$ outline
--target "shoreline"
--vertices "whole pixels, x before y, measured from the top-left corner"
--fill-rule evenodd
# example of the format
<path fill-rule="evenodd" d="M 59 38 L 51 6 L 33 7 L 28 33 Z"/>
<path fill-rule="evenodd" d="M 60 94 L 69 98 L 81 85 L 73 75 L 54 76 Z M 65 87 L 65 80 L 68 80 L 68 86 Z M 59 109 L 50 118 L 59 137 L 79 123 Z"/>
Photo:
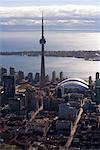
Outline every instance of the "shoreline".
<path fill-rule="evenodd" d="M 80 58 L 91 61 L 100 61 L 100 52 L 99 50 L 93 51 L 82 51 L 84 50 L 80 51 L 81 50 L 77 51 L 45 51 L 45 56 L 56 57 L 69 57 Z M 5 56 L 13 55 L 24 56 L 34 56 L 32 57 L 36 56 L 40 56 L 41 55 L 41 51 L 22 51 L 8 52 L 9 51 L 3 52 L 1 50 L 0 55 Z"/>

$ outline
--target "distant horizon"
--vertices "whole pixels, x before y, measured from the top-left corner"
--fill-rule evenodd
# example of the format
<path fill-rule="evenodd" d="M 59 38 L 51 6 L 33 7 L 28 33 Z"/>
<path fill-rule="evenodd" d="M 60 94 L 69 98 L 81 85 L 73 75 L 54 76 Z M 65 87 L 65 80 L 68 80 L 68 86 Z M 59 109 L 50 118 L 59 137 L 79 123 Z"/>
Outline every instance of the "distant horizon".
<path fill-rule="evenodd" d="M 1 0 L 0 3 L 0 26 L 1 30 L 6 27 L 6 28 L 10 28 L 12 27 L 21 29 L 22 28 L 28 28 L 32 29 L 37 28 L 41 28 L 41 20 L 42 10 L 44 13 L 44 18 L 45 28 L 58 28 L 62 29 L 85 30 L 100 30 L 99 28 L 100 14 L 99 4 L 98 0 L 85 0 L 83 1 L 79 0 L 73 1 L 75 0 L 61 0 L 63 1 L 55 0 L 51 0 L 48 2 L 45 0 L 23 0 L 22 2 L 18 0 L 13 1 L 9 0 Z"/>
<path fill-rule="evenodd" d="M 1 0 L 0 3 L 0 34 L 1 32 L 0 39 L 0 48 L 4 50 L 8 49 L 9 50 L 20 50 L 18 49 L 25 50 L 39 50 L 40 48 L 39 42 L 41 35 L 41 26 L 42 12 L 43 10 L 44 23 L 45 37 L 47 41 L 46 45 L 46 49 L 49 50 L 60 50 L 58 49 L 64 50 L 69 49 L 67 50 L 87 49 L 89 50 L 100 49 L 99 43 L 99 39 L 100 27 L 99 28 L 100 20 L 100 13 L 99 4 L 98 0 L 83 0 L 85 1 L 77 0 L 61 0 L 63 1 L 57 0 L 50 0 L 49 2 L 46 0 L 22 0 L 24 1 L 17 0 L 11 1 L 13 0 Z"/>
<path fill-rule="evenodd" d="M 0 32 L 15 32 L 19 31 L 17 32 L 21 31 L 19 32 L 30 31 L 41 31 L 41 27 L 40 26 L 32 28 L 32 26 L 23 26 L 25 27 L 21 26 L 19 27 L 21 28 L 11 25 L 13 26 L 3 26 L 0 28 Z M 44 30 L 47 31 L 81 31 L 85 32 L 83 31 L 92 32 L 100 32 L 100 28 L 96 29 L 89 29 L 83 28 L 85 29 L 81 28 L 77 29 L 78 28 L 75 29 L 71 28 L 73 29 L 69 28 L 68 29 L 64 28 L 57 28 L 53 27 L 51 28 L 46 26 Z"/>

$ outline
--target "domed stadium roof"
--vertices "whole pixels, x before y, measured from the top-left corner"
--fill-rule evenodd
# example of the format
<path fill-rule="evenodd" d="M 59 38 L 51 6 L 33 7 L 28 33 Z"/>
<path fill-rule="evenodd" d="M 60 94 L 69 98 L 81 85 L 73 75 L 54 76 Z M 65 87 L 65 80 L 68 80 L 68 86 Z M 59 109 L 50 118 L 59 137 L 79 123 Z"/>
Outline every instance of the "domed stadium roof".
<path fill-rule="evenodd" d="M 80 91 L 78 92 L 83 92 L 89 89 L 88 84 L 87 82 L 79 78 L 68 78 L 70 79 L 66 79 L 61 82 L 57 85 L 57 90 L 59 88 L 63 90 L 63 91 L 76 91 L 74 92 Z M 63 92 L 65 93 L 67 92 Z"/>
<path fill-rule="evenodd" d="M 78 78 L 70 78 L 66 79 L 59 83 L 58 85 L 62 85 L 63 83 L 70 82 L 76 82 L 74 81 L 81 83 L 86 84 L 84 85 L 88 86 L 88 84 L 85 80 Z"/>

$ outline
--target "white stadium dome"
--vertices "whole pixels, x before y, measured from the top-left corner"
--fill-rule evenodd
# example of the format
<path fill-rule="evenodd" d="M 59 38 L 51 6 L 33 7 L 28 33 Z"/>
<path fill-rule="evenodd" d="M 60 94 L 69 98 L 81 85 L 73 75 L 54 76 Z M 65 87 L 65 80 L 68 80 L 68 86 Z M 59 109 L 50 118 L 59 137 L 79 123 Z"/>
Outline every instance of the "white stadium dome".
<path fill-rule="evenodd" d="M 87 82 L 79 78 L 68 78 L 70 79 L 66 79 L 61 82 L 58 84 L 56 89 L 61 89 L 62 94 L 64 94 L 70 92 L 80 92 L 81 93 L 82 92 L 83 93 L 88 90 L 89 90 L 89 87 Z"/>

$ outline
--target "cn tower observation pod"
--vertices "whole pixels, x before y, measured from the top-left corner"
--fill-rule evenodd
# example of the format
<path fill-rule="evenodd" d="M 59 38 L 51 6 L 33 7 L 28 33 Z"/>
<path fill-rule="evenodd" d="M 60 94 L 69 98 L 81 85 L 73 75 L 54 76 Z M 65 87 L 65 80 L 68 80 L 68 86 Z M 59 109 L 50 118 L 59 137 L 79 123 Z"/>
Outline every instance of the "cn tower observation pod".
<path fill-rule="evenodd" d="M 71 93 L 83 93 L 83 94 L 87 92 L 89 89 L 88 83 L 85 81 L 79 78 L 70 78 L 66 79 L 59 83 L 56 88 L 57 94 L 60 90 L 61 92 L 62 97 L 64 94 Z"/>

